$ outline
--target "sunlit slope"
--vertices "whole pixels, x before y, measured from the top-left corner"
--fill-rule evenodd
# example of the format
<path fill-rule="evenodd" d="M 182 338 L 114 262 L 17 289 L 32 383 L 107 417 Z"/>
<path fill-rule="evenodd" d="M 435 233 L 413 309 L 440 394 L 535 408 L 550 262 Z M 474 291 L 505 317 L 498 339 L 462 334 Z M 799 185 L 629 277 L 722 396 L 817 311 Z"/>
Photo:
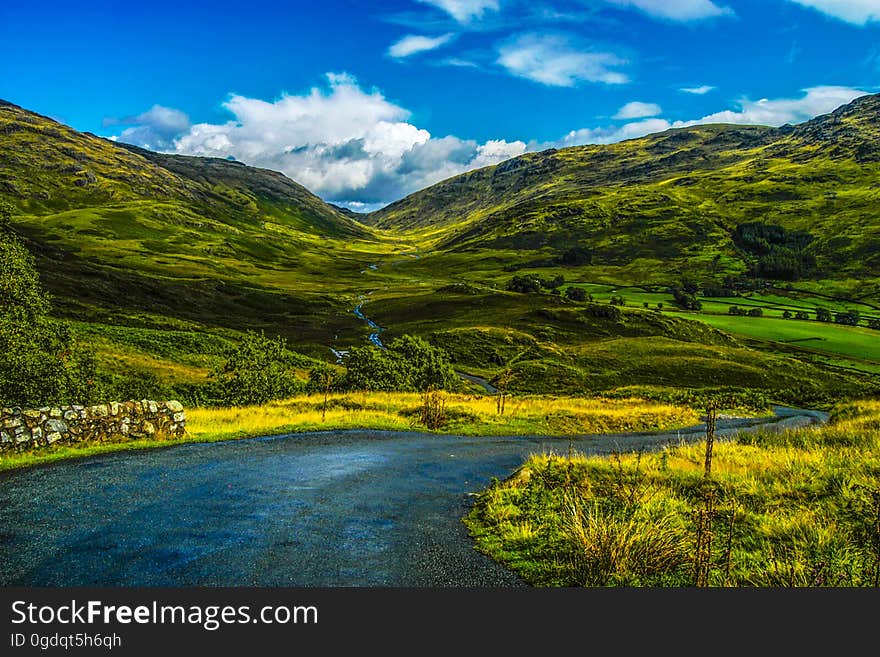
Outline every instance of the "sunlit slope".
<path fill-rule="evenodd" d="M 426 244 L 447 252 L 516 251 L 521 261 L 560 253 L 576 244 L 594 250 L 594 264 L 623 268 L 635 261 L 662 262 L 669 272 L 706 276 L 745 271 L 748 265 L 733 244 L 732 233 L 738 224 L 759 221 L 810 232 L 816 239 L 809 247 L 819 263 L 815 278 L 880 277 L 880 96 L 866 96 L 830 114 L 798 126 L 778 128 L 726 125 L 691 126 L 611 145 L 577 147 L 526 154 L 498 165 L 458 176 L 416 193 L 367 217 L 372 226 L 417 234 Z"/>
<path fill-rule="evenodd" d="M 86 319 L 122 321 L 127 315 L 148 313 L 212 325 L 254 328 L 264 327 L 290 335 L 325 340 L 328 330 L 358 330 L 356 320 L 343 321 L 350 300 L 341 298 L 333 287 L 351 284 L 373 252 L 383 253 L 393 248 L 368 229 L 279 173 L 224 160 L 164 155 L 120 144 L 71 129 L 52 120 L 7 103 L 0 103 L 0 198 L 16 206 L 15 227 L 36 254 L 43 284 L 55 295 L 58 311 Z M 337 318 L 343 326 L 320 326 Z"/>

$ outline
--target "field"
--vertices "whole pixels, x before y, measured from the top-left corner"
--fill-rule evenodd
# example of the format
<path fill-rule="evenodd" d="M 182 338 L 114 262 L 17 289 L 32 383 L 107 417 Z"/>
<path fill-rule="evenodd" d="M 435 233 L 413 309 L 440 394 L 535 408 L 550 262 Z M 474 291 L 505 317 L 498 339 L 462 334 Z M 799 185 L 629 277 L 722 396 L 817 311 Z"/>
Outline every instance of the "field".
<path fill-rule="evenodd" d="M 771 434 L 743 434 L 729 442 L 715 443 L 708 477 L 705 444 L 671 446 L 658 453 L 628 454 L 590 458 L 549 454 L 532 457 L 514 475 L 482 492 L 466 521 L 479 549 L 519 573 L 527 581 L 538 586 L 878 586 L 880 579 L 880 402 L 842 404 L 835 409 L 829 426 Z"/>
<path fill-rule="evenodd" d="M 499 412 L 496 399 L 488 396 L 440 394 L 445 409 L 443 426 L 430 430 L 420 420 L 420 411 L 425 401 L 421 395 L 401 393 L 352 393 L 329 395 L 325 406 L 323 395 L 302 396 L 258 406 L 223 408 L 195 408 L 187 411 L 187 434 L 183 439 L 120 441 L 85 445 L 56 445 L 31 451 L 0 453 L 0 470 L 44 464 L 58 460 L 123 450 L 162 447 L 185 442 L 210 442 L 261 436 L 318 431 L 366 429 L 427 432 L 469 436 L 528 435 L 549 436 L 674 429 L 697 424 L 700 418 L 694 408 L 664 401 L 652 401 L 639 397 L 611 399 L 588 399 L 568 397 L 526 397 L 507 400 L 503 413 Z M 762 412 L 759 408 L 736 408 L 739 413 L 752 414 Z"/>

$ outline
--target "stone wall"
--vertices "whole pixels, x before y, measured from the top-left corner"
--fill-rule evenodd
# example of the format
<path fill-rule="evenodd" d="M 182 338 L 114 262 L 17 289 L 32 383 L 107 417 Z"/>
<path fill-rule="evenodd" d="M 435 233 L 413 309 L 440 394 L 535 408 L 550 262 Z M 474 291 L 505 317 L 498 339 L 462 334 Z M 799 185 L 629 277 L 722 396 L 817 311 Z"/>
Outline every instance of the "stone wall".
<path fill-rule="evenodd" d="M 73 405 L 69 406 L 43 407 L 38 409 L 0 408 L 0 450 L 6 450 L 45 446 L 58 443 L 99 442 L 112 439 L 173 438 L 182 436 L 186 430 L 186 420 L 183 406 L 177 401 L 160 402 L 144 400 L 88 406 Z"/>

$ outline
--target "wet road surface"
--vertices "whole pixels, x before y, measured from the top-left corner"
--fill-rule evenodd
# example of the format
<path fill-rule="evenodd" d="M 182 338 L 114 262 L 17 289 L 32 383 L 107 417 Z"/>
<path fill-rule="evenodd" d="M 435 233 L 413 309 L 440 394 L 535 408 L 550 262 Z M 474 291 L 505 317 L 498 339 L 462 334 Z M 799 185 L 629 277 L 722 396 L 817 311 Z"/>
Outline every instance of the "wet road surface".
<path fill-rule="evenodd" d="M 506 478 L 531 452 L 567 453 L 569 438 L 476 438 L 368 431 L 302 434 L 113 454 L 10 473 L 0 477 L 0 584 L 39 586 L 456 586 L 487 587 L 524 585 L 516 576 L 475 551 L 462 521 L 473 498 L 467 494 L 484 489 L 493 477 Z M 704 429 L 696 427 L 682 432 L 583 437 L 572 440 L 576 452 L 596 454 L 651 449 L 682 440 L 700 440 Z M 812 424 L 828 419 L 823 413 L 778 408 L 775 420 L 718 420 L 719 433 Z"/>

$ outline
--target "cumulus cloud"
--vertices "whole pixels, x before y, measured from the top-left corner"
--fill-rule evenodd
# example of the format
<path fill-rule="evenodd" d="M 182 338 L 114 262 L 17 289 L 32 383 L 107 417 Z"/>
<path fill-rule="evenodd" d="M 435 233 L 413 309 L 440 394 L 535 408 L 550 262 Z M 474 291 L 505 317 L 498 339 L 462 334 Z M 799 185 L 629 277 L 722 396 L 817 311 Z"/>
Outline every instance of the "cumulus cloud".
<path fill-rule="evenodd" d="M 301 95 L 285 95 L 272 102 L 233 94 L 223 105 L 233 117 L 225 123 L 177 124 L 178 133 L 163 150 L 181 154 L 216 157 L 232 157 L 246 164 L 281 171 L 328 201 L 361 209 L 387 203 L 441 180 L 475 168 L 497 163 L 526 151 L 525 142 L 497 140 L 481 143 L 452 136 L 437 138 L 409 122 L 410 112 L 386 99 L 378 90 L 365 91 L 354 78 L 343 74 L 329 74 L 326 84 Z M 119 138 L 132 144 L 147 145 L 137 139 L 142 133 L 125 131 Z"/>
<path fill-rule="evenodd" d="M 179 110 L 162 106 L 157 104 L 150 109 L 138 115 L 121 118 L 105 118 L 103 122 L 104 127 L 117 126 L 130 126 L 113 138 L 128 143 L 138 144 L 153 150 L 163 150 L 171 147 L 174 138 L 190 127 L 190 119 L 185 113 Z"/>
<path fill-rule="evenodd" d="M 762 99 L 755 101 L 744 99 L 739 102 L 740 109 L 720 111 L 688 124 L 703 123 L 728 123 L 779 126 L 789 123 L 795 124 L 811 119 L 821 114 L 829 113 L 838 107 L 868 93 L 862 90 L 841 86 L 820 86 L 805 89 L 803 97 L 792 99 Z"/>
<path fill-rule="evenodd" d="M 416 0 L 421 3 L 432 5 L 446 12 L 456 20 L 461 23 L 467 23 L 476 18 L 480 18 L 488 11 L 499 11 L 499 0 Z"/>
<path fill-rule="evenodd" d="M 739 102 L 739 109 L 716 112 L 698 119 L 672 122 L 658 117 L 631 122 L 623 125 L 574 130 L 557 142 L 532 146 L 534 148 L 562 147 L 590 144 L 607 144 L 640 137 L 674 128 L 679 128 L 705 124 L 726 123 L 733 124 L 778 126 L 800 123 L 827 113 L 869 92 L 841 86 L 825 86 L 805 89 L 803 97 L 792 99 L 763 99 L 756 101 L 745 99 Z"/>
<path fill-rule="evenodd" d="M 564 147 L 591 144 L 608 144 L 641 137 L 668 129 L 673 126 L 666 120 L 659 118 L 650 118 L 629 123 L 622 126 L 616 126 L 574 130 L 557 142 L 544 145 L 544 147 Z"/>
<path fill-rule="evenodd" d="M 271 102 L 238 95 L 231 96 L 224 105 L 232 117 L 225 124 L 199 123 L 192 126 L 184 113 L 161 106 L 127 119 L 109 119 L 106 125 L 131 125 L 119 136 L 119 140 L 173 153 L 218 157 L 232 157 L 244 163 L 283 172 L 328 201 L 359 210 L 374 209 L 430 185 L 463 172 L 498 163 L 531 150 L 587 144 L 604 144 L 635 138 L 673 128 L 712 123 L 780 125 L 801 122 L 830 111 L 868 92 L 843 86 L 811 87 L 797 98 L 741 100 L 736 108 L 713 113 L 693 120 L 673 122 L 663 118 L 642 116 L 622 124 L 574 130 L 555 142 L 527 144 L 521 141 L 491 140 L 482 143 L 453 136 L 436 137 L 410 122 L 410 113 L 375 90 L 365 90 L 349 75 L 329 74 L 326 84 L 299 95 L 285 95 Z M 160 148 L 140 137 L 154 138 L 158 135 L 168 146 Z"/>
<path fill-rule="evenodd" d="M 814 9 L 827 15 L 855 25 L 863 26 L 870 22 L 880 21 L 880 3 L 876 0 L 789 0 L 803 6 Z"/>
<path fill-rule="evenodd" d="M 579 82 L 598 82 L 608 84 L 623 84 L 629 81 L 626 75 L 614 69 L 627 63 L 613 53 L 593 52 L 578 47 L 572 38 L 559 34 L 543 34 L 529 33 L 519 35 L 501 44 L 498 50 L 498 63 L 513 75 L 551 86 L 568 87 L 574 86 Z"/>
<path fill-rule="evenodd" d="M 686 93 L 694 95 L 704 95 L 716 89 L 716 86 L 705 85 L 695 87 L 689 87 L 681 88 L 680 91 Z"/>
<path fill-rule="evenodd" d="M 452 33 L 448 33 L 437 37 L 430 37 L 418 35 L 407 35 L 396 42 L 389 48 L 388 53 L 393 58 L 400 59 L 408 57 L 418 53 L 435 50 L 450 42 L 456 36 Z"/>
<path fill-rule="evenodd" d="M 711 0 L 606 0 L 606 2 L 623 7 L 634 7 L 653 17 L 669 20 L 685 22 L 731 15 L 734 13 L 729 7 L 720 6 Z"/>
<path fill-rule="evenodd" d="M 656 104 L 633 101 L 620 108 L 613 118 L 626 120 L 650 117 L 656 116 L 662 113 L 662 108 Z"/>

